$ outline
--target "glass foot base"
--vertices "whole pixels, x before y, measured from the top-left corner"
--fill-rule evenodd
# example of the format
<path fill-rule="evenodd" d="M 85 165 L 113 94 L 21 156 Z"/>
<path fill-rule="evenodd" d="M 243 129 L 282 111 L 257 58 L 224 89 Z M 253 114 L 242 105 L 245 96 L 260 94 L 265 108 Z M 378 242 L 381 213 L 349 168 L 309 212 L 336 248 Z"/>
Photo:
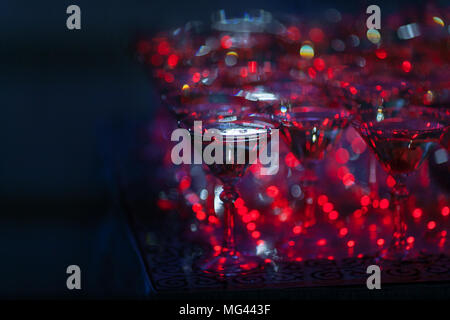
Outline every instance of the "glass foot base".
<path fill-rule="evenodd" d="M 252 271 L 263 268 L 263 261 L 261 258 L 252 256 L 245 256 L 238 252 L 223 251 L 219 254 L 204 260 L 199 263 L 199 268 L 205 272 L 221 276 L 233 276 L 246 273 Z"/>
<path fill-rule="evenodd" d="M 381 251 L 378 256 L 379 260 L 400 261 L 404 261 L 412 259 L 415 257 L 413 248 L 410 246 L 396 246 L 391 244 L 391 246 L 386 249 Z"/>

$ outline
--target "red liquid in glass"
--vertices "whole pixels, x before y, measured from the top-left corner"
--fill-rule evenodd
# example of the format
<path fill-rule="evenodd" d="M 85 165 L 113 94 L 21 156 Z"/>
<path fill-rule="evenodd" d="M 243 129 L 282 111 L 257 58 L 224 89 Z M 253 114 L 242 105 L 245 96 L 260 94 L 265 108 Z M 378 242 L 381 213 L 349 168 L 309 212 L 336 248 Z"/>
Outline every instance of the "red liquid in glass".
<path fill-rule="evenodd" d="M 242 124 L 233 123 L 227 124 L 225 128 L 215 128 L 220 131 L 220 140 L 222 144 L 222 155 L 223 155 L 221 163 L 206 164 L 213 175 L 219 178 L 223 181 L 230 180 L 234 180 L 243 176 L 248 168 L 252 164 L 251 160 L 256 159 L 259 154 L 260 149 L 263 144 L 261 141 L 264 136 L 266 136 L 266 148 L 270 141 L 270 134 L 268 130 L 263 128 L 246 126 Z M 202 153 L 208 145 L 212 143 L 211 141 L 202 141 Z M 229 142 L 228 138 L 232 136 L 234 138 L 233 142 Z M 233 149 L 227 151 L 227 147 L 232 145 Z M 239 156 L 243 161 L 238 162 Z M 251 157 L 251 153 L 253 153 L 253 158 Z"/>
<path fill-rule="evenodd" d="M 377 158 L 387 172 L 394 174 L 406 174 L 416 170 L 427 156 L 433 145 L 439 142 L 443 133 L 444 125 L 438 122 L 419 119 L 405 118 L 390 118 L 377 122 L 370 122 L 364 123 L 357 127 L 361 135 L 374 152 Z"/>

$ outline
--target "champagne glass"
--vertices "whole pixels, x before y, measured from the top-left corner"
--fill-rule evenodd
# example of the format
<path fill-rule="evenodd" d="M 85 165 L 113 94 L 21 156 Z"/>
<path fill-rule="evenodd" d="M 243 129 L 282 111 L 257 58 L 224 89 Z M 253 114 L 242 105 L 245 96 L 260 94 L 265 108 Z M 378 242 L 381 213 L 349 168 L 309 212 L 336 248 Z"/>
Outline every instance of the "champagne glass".
<path fill-rule="evenodd" d="M 300 107 L 294 107 L 289 110 L 281 117 L 282 125 L 282 134 L 287 144 L 293 153 L 303 165 L 305 169 L 302 179 L 302 185 L 304 189 L 305 197 L 305 202 L 304 223 L 305 227 L 309 227 L 315 224 L 316 220 L 315 211 L 315 193 L 317 177 L 315 171 L 317 163 L 323 159 L 327 148 L 331 144 L 339 137 L 341 132 L 349 123 L 350 113 L 344 109 L 313 106 L 302 106 Z"/>
<path fill-rule="evenodd" d="M 223 184 L 223 190 L 219 196 L 224 208 L 224 226 L 223 243 L 220 251 L 202 261 L 200 267 L 204 272 L 218 274 L 222 276 L 233 276 L 262 266 L 262 260 L 258 257 L 243 254 L 236 249 L 235 226 L 235 210 L 234 202 L 239 196 L 236 185 L 245 174 L 249 166 L 256 160 L 255 156 L 271 145 L 272 133 L 275 126 L 262 115 L 240 113 L 238 108 L 235 113 L 224 116 L 217 116 L 217 114 L 209 114 L 199 118 L 183 120 L 183 124 L 190 132 L 195 151 L 202 154 L 210 173 L 220 180 Z M 205 154 L 207 149 L 211 147 L 214 142 L 218 148 L 214 153 L 215 159 L 207 160 Z M 205 139 L 206 134 L 210 134 L 210 139 Z"/>
<path fill-rule="evenodd" d="M 393 176 L 396 182 L 391 191 L 393 207 L 393 221 L 394 227 L 392 239 L 389 248 L 381 254 L 382 258 L 393 260 L 402 260 L 412 255 L 406 241 L 407 226 L 405 221 L 407 200 L 409 193 L 406 183 L 406 177 L 416 171 L 427 157 L 434 146 L 440 143 L 450 123 L 435 109 L 417 106 L 397 107 L 395 104 L 391 105 L 387 104 L 383 106 L 367 106 L 359 111 L 353 125 L 372 151 L 386 172 Z"/>

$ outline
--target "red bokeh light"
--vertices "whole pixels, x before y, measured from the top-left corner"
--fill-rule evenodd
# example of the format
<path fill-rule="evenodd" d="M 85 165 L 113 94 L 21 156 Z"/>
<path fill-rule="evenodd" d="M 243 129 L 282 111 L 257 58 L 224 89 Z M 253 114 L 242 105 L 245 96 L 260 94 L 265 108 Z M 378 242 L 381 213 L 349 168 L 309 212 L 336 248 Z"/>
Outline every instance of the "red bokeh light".
<path fill-rule="evenodd" d="M 206 219 L 206 213 L 202 211 L 200 211 L 196 213 L 196 215 L 197 219 L 201 221 Z"/>
<path fill-rule="evenodd" d="M 266 192 L 269 197 L 274 198 L 278 196 L 279 192 L 279 191 L 278 187 L 277 187 L 273 185 L 272 185 L 268 187 L 267 186 Z"/>
<path fill-rule="evenodd" d="M 430 231 L 431 230 L 435 229 L 436 225 L 436 222 L 432 220 L 427 223 L 427 227 Z"/>
<path fill-rule="evenodd" d="M 362 206 L 368 206 L 370 204 L 371 200 L 369 196 L 368 195 L 364 195 L 363 197 L 362 195 L 360 202 Z"/>
<path fill-rule="evenodd" d="M 256 239 L 260 237 L 260 232 L 258 231 L 253 231 L 251 235 L 252 237 Z"/>
<path fill-rule="evenodd" d="M 252 222 L 247 224 L 247 229 L 250 231 L 252 231 L 256 229 L 256 227 L 255 223 Z"/>
<path fill-rule="evenodd" d="M 385 198 L 384 198 L 380 200 L 379 207 L 382 209 L 387 209 L 389 206 L 389 200 Z"/>
<path fill-rule="evenodd" d="M 328 202 L 324 204 L 323 207 L 323 211 L 327 213 L 331 212 L 332 211 L 334 207 L 332 203 Z"/>
<path fill-rule="evenodd" d="M 347 163 L 350 157 L 348 151 L 344 148 L 340 148 L 336 151 L 335 156 L 335 158 L 338 163 L 343 164 Z"/>
<path fill-rule="evenodd" d="M 173 54 L 171 54 L 168 59 L 167 62 L 168 66 L 172 68 L 174 68 L 178 63 L 179 59 L 177 55 Z"/>
<path fill-rule="evenodd" d="M 322 206 L 326 203 L 328 202 L 328 197 L 325 195 L 321 195 L 319 196 L 317 201 L 320 206 Z"/>
<path fill-rule="evenodd" d="M 221 38 L 221 46 L 225 49 L 227 49 L 231 47 L 232 45 L 232 40 L 230 36 L 226 35 Z"/>
<path fill-rule="evenodd" d="M 422 209 L 418 208 L 417 208 L 413 210 L 412 215 L 413 217 L 417 219 L 421 217 L 423 213 Z"/>
<path fill-rule="evenodd" d="M 330 212 L 328 216 L 330 220 L 336 220 L 338 218 L 339 214 L 336 210 L 334 210 Z"/>
<path fill-rule="evenodd" d="M 403 60 L 402 67 L 403 71 L 407 73 L 411 71 L 412 67 L 411 63 L 410 62 L 405 60 L 404 62 Z"/>
<path fill-rule="evenodd" d="M 296 234 L 300 234 L 302 230 L 302 227 L 300 226 L 295 226 L 293 229 L 293 233 Z"/>

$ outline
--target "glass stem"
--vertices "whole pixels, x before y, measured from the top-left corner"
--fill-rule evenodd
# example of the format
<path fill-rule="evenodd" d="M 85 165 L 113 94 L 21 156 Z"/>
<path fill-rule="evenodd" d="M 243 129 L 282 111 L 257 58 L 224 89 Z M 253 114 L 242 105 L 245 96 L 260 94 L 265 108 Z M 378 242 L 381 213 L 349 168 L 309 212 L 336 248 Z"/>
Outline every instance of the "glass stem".
<path fill-rule="evenodd" d="M 209 215 L 214 215 L 215 217 L 215 210 L 214 206 L 215 190 L 216 182 L 214 178 L 209 173 L 206 177 L 208 183 L 207 185 L 207 189 L 208 193 L 206 201 L 206 205 L 208 212 Z"/>
<path fill-rule="evenodd" d="M 305 227 L 308 227 L 314 225 L 316 221 L 315 213 L 316 199 L 316 195 L 315 184 L 317 178 L 315 174 L 315 161 L 305 161 L 305 173 L 304 177 L 303 182 L 305 205 Z"/>
<path fill-rule="evenodd" d="M 393 237 L 391 243 L 390 248 L 393 253 L 397 253 L 402 256 L 406 251 L 406 231 L 405 212 L 409 193 L 405 184 L 405 176 L 396 176 L 396 183 L 392 190 L 392 199 L 394 208 L 393 213 L 393 224 L 394 228 L 393 233 Z"/>
<path fill-rule="evenodd" d="M 220 198 L 224 205 L 224 235 L 223 242 L 222 251 L 226 251 L 230 253 L 230 254 L 234 254 L 235 250 L 235 233 L 234 235 L 235 227 L 235 210 L 234 201 L 238 198 L 238 194 L 234 186 L 229 184 L 224 184 L 223 189 L 220 195 Z"/>

